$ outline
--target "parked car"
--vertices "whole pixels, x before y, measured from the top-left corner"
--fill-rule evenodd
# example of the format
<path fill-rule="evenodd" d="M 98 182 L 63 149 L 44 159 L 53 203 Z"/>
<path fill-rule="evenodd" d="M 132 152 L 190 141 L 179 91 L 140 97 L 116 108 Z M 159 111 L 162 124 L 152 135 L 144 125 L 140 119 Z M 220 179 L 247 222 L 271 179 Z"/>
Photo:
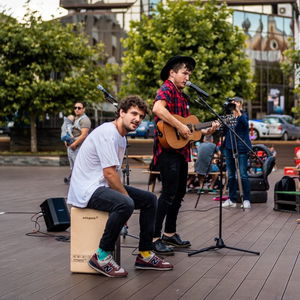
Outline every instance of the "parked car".
<path fill-rule="evenodd" d="M 295 139 L 300 138 L 300 126 L 297 126 L 293 124 L 293 119 L 291 116 L 287 115 L 267 115 L 261 120 L 265 123 L 268 124 L 269 129 L 269 133 L 268 137 L 273 138 L 279 138 L 283 140 Z"/>
<path fill-rule="evenodd" d="M 6 135 L 10 135 L 11 131 L 11 129 L 14 125 L 14 122 L 12 121 L 10 121 L 6 123 L 5 124 L 4 126 L 0 126 L 0 134 Z"/>
<path fill-rule="evenodd" d="M 154 135 L 154 130 L 155 126 L 154 122 L 145 120 L 143 121 L 142 121 L 138 128 L 134 131 L 128 133 L 127 136 L 129 136 L 133 138 L 138 137 L 144 137 L 145 139 L 149 137 L 153 137 Z"/>
<path fill-rule="evenodd" d="M 154 137 L 155 127 L 156 127 L 155 122 L 151 121 L 150 120 L 148 124 L 149 132 L 148 137 L 152 137 L 152 138 Z"/>
<path fill-rule="evenodd" d="M 248 121 L 249 127 L 250 140 L 257 140 L 266 137 L 268 137 L 269 131 L 268 124 L 265 123 L 260 121 L 254 120 L 250 120 Z"/>

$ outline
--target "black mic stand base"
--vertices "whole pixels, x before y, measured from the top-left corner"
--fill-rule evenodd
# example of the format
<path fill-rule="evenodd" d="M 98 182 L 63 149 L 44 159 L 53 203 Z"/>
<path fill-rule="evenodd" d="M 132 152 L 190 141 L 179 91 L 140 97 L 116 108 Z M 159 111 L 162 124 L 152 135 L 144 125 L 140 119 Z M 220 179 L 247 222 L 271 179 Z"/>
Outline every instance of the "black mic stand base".
<path fill-rule="evenodd" d="M 136 236 L 128 233 L 128 226 L 126 225 L 124 225 L 120 233 L 120 234 L 123 238 L 124 239 L 125 239 L 127 235 L 128 236 L 133 238 L 138 239 L 140 238 Z"/>
<path fill-rule="evenodd" d="M 222 238 L 222 207 L 223 185 L 223 155 L 221 152 L 220 161 L 220 188 L 219 199 L 220 197 L 219 206 L 219 236 L 214 239 L 216 241 L 216 245 L 200 249 L 201 250 L 196 250 L 189 253 L 188 252 L 188 256 L 191 256 L 200 253 L 212 250 L 225 248 L 233 250 L 240 251 L 257 255 L 260 255 L 260 252 L 253 251 L 232 247 L 226 246 Z M 199 98 L 204 105 L 215 115 L 216 115 L 223 125 L 224 125 L 231 131 L 229 132 L 233 132 L 235 136 L 238 136 L 239 140 L 241 140 L 244 144 L 244 141 L 226 124 L 224 122 L 220 116 L 205 102 L 199 94 L 198 93 Z M 197 100 L 195 101 L 199 103 Z"/>
<path fill-rule="evenodd" d="M 239 248 L 231 247 L 225 245 L 224 241 L 220 238 L 216 237 L 214 240 L 216 241 L 216 245 L 200 249 L 192 252 L 187 255 L 190 256 L 200 253 L 212 250 L 225 248 L 228 249 L 239 251 L 240 251 L 257 255 L 260 255 L 260 252 L 247 250 Z"/>

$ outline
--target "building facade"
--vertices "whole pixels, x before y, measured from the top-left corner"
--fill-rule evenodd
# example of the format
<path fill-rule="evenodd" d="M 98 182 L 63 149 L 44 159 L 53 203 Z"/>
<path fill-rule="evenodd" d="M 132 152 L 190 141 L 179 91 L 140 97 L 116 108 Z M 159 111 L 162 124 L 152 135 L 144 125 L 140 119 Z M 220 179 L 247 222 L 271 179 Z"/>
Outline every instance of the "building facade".
<path fill-rule="evenodd" d="M 248 101 L 248 110 L 251 118 L 259 118 L 268 113 L 287 113 L 297 102 L 292 92 L 294 87 L 293 80 L 285 76 L 279 67 L 283 57 L 283 52 L 290 46 L 292 41 L 299 45 L 299 0 L 226 0 L 228 5 L 233 11 L 231 22 L 246 34 L 247 38 L 246 45 L 246 52 L 252 63 L 252 68 L 256 85 L 256 94 L 252 102 Z M 130 28 L 130 21 L 138 21 L 143 14 L 149 16 L 154 12 L 155 7 L 160 1 L 164 2 L 166 0 L 108 0 L 104 1 L 90 0 L 61 0 L 60 5 L 69 11 L 68 15 L 62 18 L 64 22 L 84 22 L 86 26 L 86 32 L 91 36 L 91 43 L 102 42 L 104 43 L 111 62 L 121 63 L 121 59 L 123 50 L 120 40 Z M 220 4 L 225 0 L 219 0 Z"/>
<path fill-rule="evenodd" d="M 293 93 L 294 83 L 293 79 L 283 74 L 280 64 L 284 58 L 283 52 L 289 48 L 294 41 L 299 46 L 299 2 L 295 1 L 226 1 L 234 10 L 232 17 L 232 23 L 240 28 L 247 35 L 246 46 L 246 52 L 251 61 L 254 74 L 254 80 L 256 83 L 256 92 L 255 97 L 248 107 L 250 113 L 253 118 L 259 118 L 266 114 L 273 113 L 289 113 L 291 108 L 298 103 Z M 238 5 L 242 2 L 247 4 L 242 5 Z"/>

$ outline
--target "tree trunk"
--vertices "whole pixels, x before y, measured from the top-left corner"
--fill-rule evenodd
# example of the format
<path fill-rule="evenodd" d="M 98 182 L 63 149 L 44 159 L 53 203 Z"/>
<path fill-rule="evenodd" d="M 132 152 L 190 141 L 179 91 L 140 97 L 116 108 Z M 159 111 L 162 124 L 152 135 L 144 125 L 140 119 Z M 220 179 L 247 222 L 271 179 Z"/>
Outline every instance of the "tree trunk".
<path fill-rule="evenodd" d="M 37 152 L 37 136 L 36 123 L 35 119 L 36 121 L 35 115 L 36 114 L 32 113 L 30 118 L 31 130 L 31 152 Z"/>

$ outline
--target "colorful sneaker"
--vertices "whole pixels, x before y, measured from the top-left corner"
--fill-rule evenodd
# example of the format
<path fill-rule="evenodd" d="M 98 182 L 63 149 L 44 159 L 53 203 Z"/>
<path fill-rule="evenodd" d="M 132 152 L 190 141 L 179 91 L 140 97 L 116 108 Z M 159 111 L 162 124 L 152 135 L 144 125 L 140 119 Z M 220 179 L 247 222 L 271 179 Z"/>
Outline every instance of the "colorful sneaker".
<path fill-rule="evenodd" d="M 91 258 L 88 263 L 90 267 L 102 274 L 108 277 L 125 277 L 129 274 L 128 273 L 116 263 L 111 255 L 110 256 L 109 254 L 105 260 L 99 260 L 97 254 L 95 253 Z"/>
<path fill-rule="evenodd" d="M 165 261 L 160 258 L 153 253 L 152 254 L 149 258 L 144 258 L 139 254 L 136 259 L 135 263 L 135 267 L 138 269 L 148 269 L 165 271 L 166 270 L 171 270 L 173 269 L 173 265 L 168 262 Z"/>
<path fill-rule="evenodd" d="M 236 207 L 236 203 L 233 202 L 229 199 L 227 199 L 227 200 L 223 202 L 222 207 L 226 208 L 227 207 Z"/>

